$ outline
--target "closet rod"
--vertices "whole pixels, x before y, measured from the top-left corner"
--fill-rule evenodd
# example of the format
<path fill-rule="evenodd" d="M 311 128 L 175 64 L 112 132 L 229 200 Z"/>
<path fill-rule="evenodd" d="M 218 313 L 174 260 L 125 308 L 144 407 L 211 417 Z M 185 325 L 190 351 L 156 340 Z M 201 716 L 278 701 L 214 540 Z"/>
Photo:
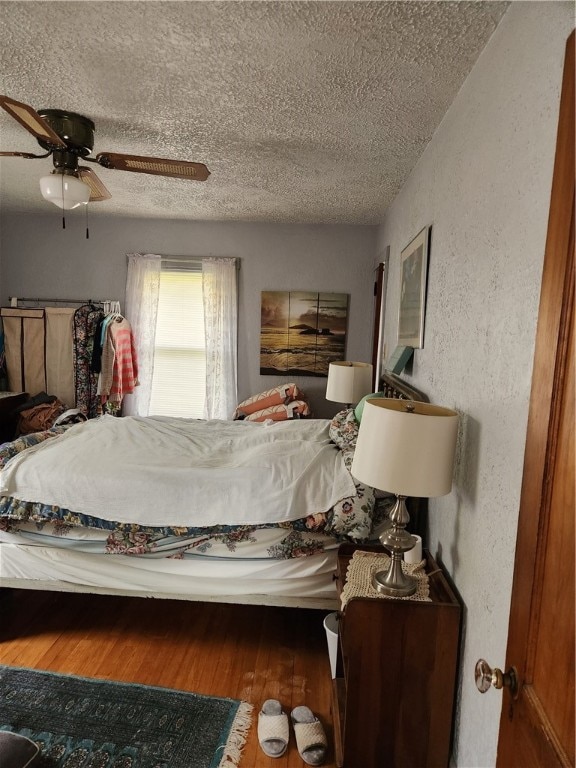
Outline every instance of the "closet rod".
<path fill-rule="evenodd" d="M 9 300 L 15 299 L 18 302 L 51 303 L 87 304 L 102 304 L 106 302 L 117 301 L 108 299 L 104 300 L 94 299 L 69 299 L 47 298 L 38 298 L 14 297 L 9 296 Z"/>

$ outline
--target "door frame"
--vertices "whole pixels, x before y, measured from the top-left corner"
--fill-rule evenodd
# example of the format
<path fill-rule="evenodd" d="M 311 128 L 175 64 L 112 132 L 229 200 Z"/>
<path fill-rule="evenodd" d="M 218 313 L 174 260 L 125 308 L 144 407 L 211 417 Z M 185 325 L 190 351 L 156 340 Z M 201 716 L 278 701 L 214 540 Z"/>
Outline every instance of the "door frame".
<path fill-rule="evenodd" d="M 547 455 L 553 450 L 558 430 L 558 396 L 565 373 L 570 323 L 574 310 L 574 259 L 575 137 L 574 121 L 575 101 L 574 30 L 567 40 L 550 207 L 536 339 L 518 526 L 506 660 L 506 669 L 516 666 L 520 686 L 530 682 L 530 661 L 534 645 L 529 633 L 532 612 L 538 604 L 541 563 L 540 554 L 545 546 L 547 519 L 539 514 L 541 502 L 549 492 L 549 470 Z M 507 727 L 514 712 L 515 698 L 505 688 L 500 723 L 499 757 Z"/>

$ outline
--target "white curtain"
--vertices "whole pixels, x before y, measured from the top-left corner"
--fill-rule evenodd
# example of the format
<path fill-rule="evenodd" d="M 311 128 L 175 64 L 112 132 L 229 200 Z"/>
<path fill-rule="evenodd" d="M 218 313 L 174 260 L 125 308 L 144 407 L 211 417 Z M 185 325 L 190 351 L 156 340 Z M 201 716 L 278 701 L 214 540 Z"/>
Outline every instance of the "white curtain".
<path fill-rule="evenodd" d="M 235 258 L 206 258 L 202 260 L 204 313 L 206 341 L 206 395 L 204 415 L 206 419 L 231 419 L 237 403 L 237 271 Z"/>
<path fill-rule="evenodd" d="M 125 316 L 131 325 L 135 341 L 138 366 L 138 378 L 139 384 L 131 395 L 126 396 L 123 403 L 123 413 L 127 415 L 148 416 L 154 367 L 154 354 L 161 267 L 161 256 L 154 254 L 128 254 L 128 267 L 126 289 L 126 305 Z"/>

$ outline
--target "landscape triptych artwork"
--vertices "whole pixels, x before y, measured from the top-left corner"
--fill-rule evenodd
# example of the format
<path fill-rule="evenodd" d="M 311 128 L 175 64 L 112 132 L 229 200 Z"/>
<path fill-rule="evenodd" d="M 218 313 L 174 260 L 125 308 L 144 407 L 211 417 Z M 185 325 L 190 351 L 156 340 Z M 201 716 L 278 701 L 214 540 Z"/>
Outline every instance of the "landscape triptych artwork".
<path fill-rule="evenodd" d="M 263 291 L 261 296 L 260 367 L 260 374 L 265 375 L 289 374 L 294 375 L 326 377 L 330 361 L 344 360 L 348 309 L 348 294 L 309 292 Z"/>

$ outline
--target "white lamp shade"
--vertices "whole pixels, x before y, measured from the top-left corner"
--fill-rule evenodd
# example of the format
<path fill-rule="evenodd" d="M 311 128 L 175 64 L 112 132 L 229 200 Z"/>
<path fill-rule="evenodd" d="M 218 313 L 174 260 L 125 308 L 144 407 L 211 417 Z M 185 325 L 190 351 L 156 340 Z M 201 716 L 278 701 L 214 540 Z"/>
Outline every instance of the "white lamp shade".
<path fill-rule="evenodd" d="M 40 179 L 40 187 L 42 196 L 48 201 L 52 202 L 59 207 L 68 210 L 75 208 L 83 204 L 88 203 L 90 196 L 90 187 L 86 184 L 74 176 L 61 174 L 51 174 Z"/>
<path fill-rule="evenodd" d="M 343 361 L 329 363 L 329 367 L 326 394 L 327 400 L 343 403 L 356 403 L 372 390 L 372 365 L 367 363 Z"/>
<path fill-rule="evenodd" d="M 451 491 L 458 425 L 458 414 L 449 409 L 425 403 L 386 398 L 371 398 L 366 401 L 356 445 L 351 471 L 355 478 L 377 489 L 404 496 L 433 497 L 445 495 Z M 407 411 L 407 405 L 414 408 L 413 412 Z"/>

